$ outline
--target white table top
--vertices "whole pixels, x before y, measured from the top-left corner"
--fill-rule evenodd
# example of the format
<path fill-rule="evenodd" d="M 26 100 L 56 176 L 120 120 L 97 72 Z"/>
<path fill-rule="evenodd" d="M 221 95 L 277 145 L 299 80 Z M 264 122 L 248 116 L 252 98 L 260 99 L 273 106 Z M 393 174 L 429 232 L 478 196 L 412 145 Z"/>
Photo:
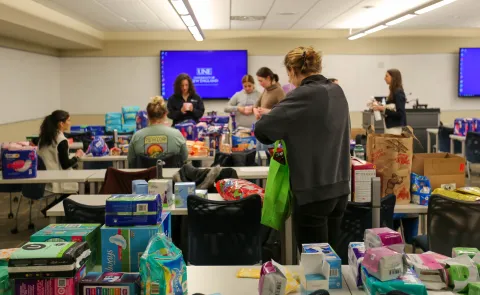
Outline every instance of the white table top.
<path fill-rule="evenodd" d="M 268 167 L 255 166 L 257 167 L 233 167 L 236 171 L 239 178 L 244 179 L 266 179 L 268 174 Z M 92 171 L 92 175 L 88 179 L 88 181 L 93 182 L 103 182 L 105 177 L 106 169 L 100 169 L 98 170 L 83 170 L 86 171 Z M 163 177 L 167 179 L 172 179 L 174 174 L 180 169 L 178 168 L 163 168 Z M 130 172 L 134 172 L 144 170 L 142 169 L 120 169 L 123 171 Z"/>
<path fill-rule="evenodd" d="M 37 171 L 37 178 L 13 179 L 2 179 L 0 174 L 0 184 L 17 184 L 40 183 L 65 182 L 80 182 L 78 183 L 86 182 L 89 177 L 93 175 L 95 170 L 43 170 L 41 171 Z"/>
<path fill-rule="evenodd" d="M 112 195 L 71 195 L 69 198 L 74 201 L 85 205 L 94 206 L 102 206 L 106 204 L 106 200 Z M 56 205 L 50 209 L 46 213 L 47 217 L 58 217 L 65 216 L 63 205 L 63 202 L 61 202 Z M 167 208 L 163 208 L 164 212 L 165 211 L 171 212 L 172 215 L 188 215 L 187 208 L 177 208 L 173 205 Z M 219 194 L 208 194 L 208 200 L 222 201 L 223 200 Z"/>
<path fill-rule="evenodd" d="M 80 157 L 79 160 L 81 162 L 94 162 L 117 161 L 125 161 L 127 160 L 127 156 L 126 155 L 122 155 L 116 156 L 109 155 L 107 156 L 98 157 L 88 156 Z"/>
<path fill-rule="evenodd" d="M 438 134 L 438 128 L 430 128 L 426 129 L 427 132 L 433 134 Z"/>
<path fill-rule="evenodd" d="M 79 142 L 74 142 L 70 144 L 69 145 L 69 149 L 73 149 L 75 150 L 79 149 L 83 149 L 83 143 Z"/>
<path fill-rule="evenodd" d="M 465 136 L 455 135 L 449 135 L 450 139 L 461 141 L 466 141 L 466 137 Z"/>
<path fill-rule="evenodd" d="M 427 214 L 428 208 L 428 206 L 424 206 L 415 204 L 408 204 L 406 205 L 395 205 L 394 212 L 395 213 L 400 213 L 419 214 Z"/>

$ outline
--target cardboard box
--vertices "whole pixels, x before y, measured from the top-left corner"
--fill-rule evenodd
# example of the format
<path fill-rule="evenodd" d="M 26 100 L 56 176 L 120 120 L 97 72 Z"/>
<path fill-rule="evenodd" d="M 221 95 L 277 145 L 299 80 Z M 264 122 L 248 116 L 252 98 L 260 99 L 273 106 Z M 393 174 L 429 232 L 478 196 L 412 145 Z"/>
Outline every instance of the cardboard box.
<path fill-rule="evenodd" d="M 122 227 L 110 227 L 102 226 L 101 231 L 102 257 L 102 272 L 138 272 L 140 258 L 146 248 L 151 237 L 152 237 L 162 230 L 162 225 L 150 225 L 148 226 Z"/>
<path fill-rule="evenodd" d="M 329 289 L 330 266 L 327 262 L 325 258 L 325 254 L 321 253 L 301 253 L 300 267 L 303 271 L 303 275 L 301 277 L 301 286 L 302 294 L 309 294 L 314 291 L 321 289 Z"/>
<path fill-rule="evenodd" d="M 412 166 L 412 172 L 413 172 L 419 175 L 427 176 L 430 181 L 432 190 L 443 187 L 442 185 L 455 183 L 457 187 L 463 187 L 465 184 L 465 158 L 447 153 L 439 153 L 425 154 L 414 154 Z"/>
<path fill-rule="evenodd" d="M 355 279 L 357 287 L 361 287 L 362 285 L 361 274 L 361 263 L 363 260 L 365 252 L 365 247 L 363 242 L 351 242 L 348 247 L 348 264 L 352 272 L 353 276 Z"/>
<path fill-rule="evenodd" d="M 87 271 L 91 270 L 96 265 L 101 263 L 100 247 L 100 228 L 101 224 L 51 224 L 30 236 L 30 242 L 87 242 L 91 251 L 90 259 L 87 263 Z"/>
<path fill-rule="evenodd" d="M 302 244 L 303 252 L 309 254 L 323 254 L 324 256 L 322 259 L 328 263 L 329 267 L 329 274 L 327 279 L 328 283 L 329 289 L 342 289 L 342 281 L 341 260 L 340 258 L 333 249 L 328 243 L 314 243 L 312 244 Z"/>
<path fill-rule="evenodd" d="M 139 195 L 133 194 L 131 195 L 113 195 L 106 200 L 105 224 L 108 226 L 123 226 L 146 225 L 156 225 L 159 221 L 162 210 L 162 208 L 159 195 Z"/>
<path fill-rule="evenodd" d="M 160 195 L 161 201 L 163 205 L 164 208 L 166 208 L 173 205 L 174 200 L 173 199 L 173 189 L 172 180 L 170 179 L 151 179 L 148 183 L 148 194 L 156 194 Z"/>
<path fill-rule="evenodd" d="M 351 132 L 350 137 L 351 140 L 355 140 L 357 135 L 366 135 L 366 130 L 362 128 L 351 128 Z"/>
<path fill-rule="evenodd" d="M 195 195 L 196 185 L 194 182 L 178 182 L 180 183 L 175 183 L 175 204 L 176 208 L 187 208 L 187 197 L 190 195 Z"/>
<path fill-rule="evenodd" d="M 135 194 L 148 194 L 148 184 L 145 180 L 141 179 L 143 180 L 133 180 L 132 183 L 132 193 Z"/>
<path fill-rule="evenodd" d="M 104 273 L 96 272 L 90 272 L 79 282 L 79 295 L 111 294 L 132 295 L 140 294 L 140 286 L 141 282 L 140 275 L 136 273 L 108 272 Z"/>
<path fill-rule="evenodd" d="M 403 262 L 403 255 L 390 249 L 385 247 L 381 247 L 379 248 L 371 248 L 366 250 L 362 264 L 367 270 L 369 274 L 382 281 L 394 280 L 398 278 L 404 273 Z"/>
<path fill-rule="evenodd" d="M 371 202 L 371 194 L 372 196 L 371 187 L 372 189 L 371 180 L 372 178 L 376 177 L 376 169 L 374 164 L 365 161 L 357 158 L 352 158 L 351 161 L 352 167 L 351 190 L 352 202 Z"/>

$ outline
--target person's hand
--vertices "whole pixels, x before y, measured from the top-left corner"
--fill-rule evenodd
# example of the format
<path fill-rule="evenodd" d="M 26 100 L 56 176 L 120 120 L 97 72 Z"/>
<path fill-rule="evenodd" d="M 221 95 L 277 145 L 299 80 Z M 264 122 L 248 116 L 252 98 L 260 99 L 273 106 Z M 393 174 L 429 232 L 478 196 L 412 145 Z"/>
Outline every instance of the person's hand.
<path fill-rule="evenodd" d="M 84 150 L 78 149 L 75 154 L 76 157 L 80 158 L 84 156 L 85 155 L 83 151 Z"/>
<path fill-rule="evenodd" d="M 373 106 L 373 110 L 375 111 L 379 111 L 381 112 L 385 111 L 386 107 L 385 109 L 385 106 L 376 105 L 378 106 Z"/>
<path fill-rule="evenodd" d="M 259 120 L 261 116 L 259 112 L 259 108 L 255 108 L 254 107 L 253 112 L 257 120 Z"/>
<path fill-rule="evenodd" d="M 247 115 L 247 116 L 252 114 L 253 112 L 253 107 L 251 106 L 247 106 L 245 107 L 244 108 L 244 114 Z"/>
<path fill-rule="evenodd" d="M 271 110 L 266 108 L 259 108 L 259 111 L 260 115 L 264 115 L 269 113 Z"/>
<path fill-rule="evenodd" d="M 187 107 L 184 103 L 181 109 L 181 111 L 184 115 L 187 111 Z"/>
<path fill-rule="evenodd" d="M 246 115 L 245 112 L 245 107 L 239 106 L 237 108 L 238 112 L 240 112 L 242 114 Z"/>

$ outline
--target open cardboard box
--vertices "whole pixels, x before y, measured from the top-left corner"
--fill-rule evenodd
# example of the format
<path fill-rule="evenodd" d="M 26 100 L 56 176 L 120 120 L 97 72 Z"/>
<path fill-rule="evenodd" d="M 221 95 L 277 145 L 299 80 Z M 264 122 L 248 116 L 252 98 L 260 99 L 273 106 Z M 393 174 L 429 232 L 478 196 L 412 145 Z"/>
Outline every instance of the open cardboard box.
<path fill-rule="evenodd" d="M 457 188 L 465 186 L 465 158 L 448 153 L 433 153 L 429 154 L 423 153 L 422 154 L 413 154 L 412 172 L 413 172 L 419 175 L 427 176 L 430 181 L 432 189 L 441 188 L 442 185 L 455 183 Z"/>

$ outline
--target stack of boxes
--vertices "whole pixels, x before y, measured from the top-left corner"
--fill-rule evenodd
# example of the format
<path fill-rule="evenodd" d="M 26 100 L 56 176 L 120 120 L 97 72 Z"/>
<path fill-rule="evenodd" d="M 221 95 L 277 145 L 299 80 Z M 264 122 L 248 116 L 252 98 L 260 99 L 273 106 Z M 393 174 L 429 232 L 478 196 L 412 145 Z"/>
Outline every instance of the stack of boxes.
<path fill-rule="evenodd" d="M 140 111 L 140 107 L 136 106 L 124 106 L 123 108 L 122 106 L 122 111 L 124 122 L 122 126 L 122 132 L 126 133 L 135 132 L 136 130 L 136 116 L 138 111 Z"/>
<path fill-rule="evenodd" d="M 148 195 L 148 183 L 143 180 L 136 180 L 132 182 L 133 194 L 129 195 L 113 195 L 107 199 L 106 206 L 106 211 L 105 224 L 101 229 L 102 261 L 102 272 L 138 272 L 140 258 L 146 248 L 151 237 L 162 231 L 169 237 L 171 232 L 170 223 L 170 213 L 166 212 L 162 213 L 162 203 L 158 194 Z"/>
<path fill-rule="evenodd" d="M 466 136 L 468 132 L 480 132 L 480 119 L 476 118 L 458 118 L 454 120 L 454 134 L 457 135 L 462 136 Z"/>
<path fill-rule="evenodd" d="M 113 132 L 114 130 L 121 131 L 122 129 L 122 114 L 117 112 L 107 112 L 105 116 L 105 127 L 107 132 Z"/>

